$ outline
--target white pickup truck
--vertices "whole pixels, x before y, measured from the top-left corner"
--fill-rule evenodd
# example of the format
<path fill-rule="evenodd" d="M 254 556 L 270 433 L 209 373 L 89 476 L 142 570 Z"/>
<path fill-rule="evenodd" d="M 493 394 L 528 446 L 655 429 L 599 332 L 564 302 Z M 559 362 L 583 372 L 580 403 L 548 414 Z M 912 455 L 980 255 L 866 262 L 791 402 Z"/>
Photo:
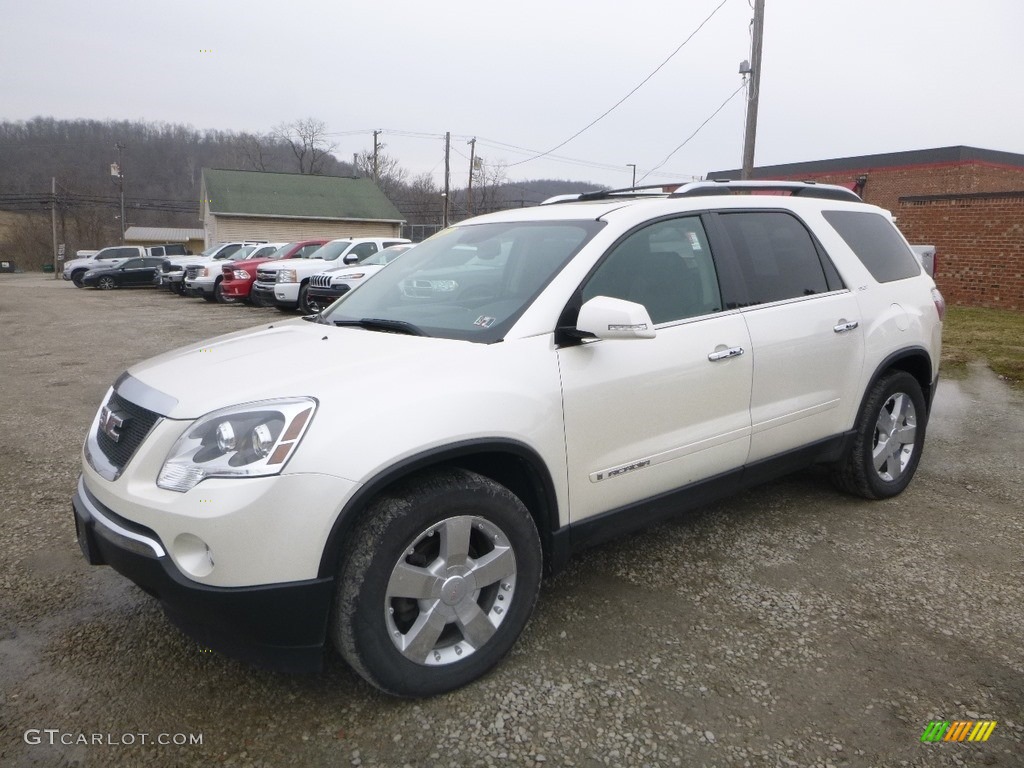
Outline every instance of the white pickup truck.
<path fill-rule="evenodd" d="M 95 252 L 91 255 L 67 261 L 64 265 L 62 275 L 64 280 L 71 280 L 78 287 L 82 287 L 82 277 L 90 270 L 98 266 L 114 266 L 130 259 L 164 254 L 152 254 L 148 248 L 141 246 L 122 246 L 107 247 Z M 185 246 L 172 246 L 180 249 L 180 254 L 184 255 L 186 251 Z M 173 247 L 169 245 L 160 247 L 165 249 Z"/>
<path fill-rule="evenodd" d="M 275 306 L 282 311 L 310 311 L 307 299 L 309 279 L 314 275 L 333 268 L 343 268 L 359 262 L 388 247 L 412 242 L 407 239 L 391 237 L 364 237 L 360 238 L 344 238 L 332 240 L 306 257 L 263 263 L 257 269 L 257 277 L 250 294 L 252 301 L 259 306 Z"/>

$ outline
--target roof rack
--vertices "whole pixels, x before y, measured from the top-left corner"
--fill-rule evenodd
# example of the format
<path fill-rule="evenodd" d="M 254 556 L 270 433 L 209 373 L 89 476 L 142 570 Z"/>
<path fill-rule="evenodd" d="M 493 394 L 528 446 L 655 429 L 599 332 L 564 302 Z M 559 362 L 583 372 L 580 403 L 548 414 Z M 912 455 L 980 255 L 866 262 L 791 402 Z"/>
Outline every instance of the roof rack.
<path fill-rule="evenodd" d="M 861 197 L 846 187 L 809 181 L 741 181 L 724 179 L 688 183 L 670 194 L 669 197 L 694 197 L 733 194 L 745 192 L 788 192 L 790 196 L 861 202 Z"/>
<path fill-rule="evenodd" d="M 599 190 L 591 192 L 559 195 L 544 200 L 540 205 L 546 205 L 567 202 L 606 200 L 620 198 L 664 197 L 671 198 L 713 196 L 746 193 L 787 193 L 791 196 L 858 202 L 863 202 L 858 195 L 846 187 L 809 181 L 745 181 L 722 179 L 679 184 L 660 184 L 618 189 Z"/>
<path fill-rule="evenodd" d="M 557 195 L 544 200 L 539 204 L 546 205 L 567 202 L 606 200 L 616 198 L 630 198 L 660 196 L 666 196 L 666 186 L 675 187 L 679 185 L 666 185 L 658 184 L 616 189 L 598 190 L 590 192 Z"/>

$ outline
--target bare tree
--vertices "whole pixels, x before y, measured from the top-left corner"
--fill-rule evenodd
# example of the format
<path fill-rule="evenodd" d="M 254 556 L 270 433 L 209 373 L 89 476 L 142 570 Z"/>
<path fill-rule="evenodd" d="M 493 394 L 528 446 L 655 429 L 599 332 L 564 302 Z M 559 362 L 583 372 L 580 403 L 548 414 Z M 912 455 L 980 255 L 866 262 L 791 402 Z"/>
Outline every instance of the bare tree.
<path fill-rule="evenodd" d="M 474 178 L 478 181 L 474 193 L 473 210 L 478 213 L 485 213 L 501 209 L 504 199 L 502 188 L 507 182 L 507 169 L 505 163 L 488 163 L 481 158 L 480 170 L 474 172 Z"/>
<path fill-rule="evenodd" d="M 381 151 L 385 145 L 381 144 L 378 148 L 375 168 L 373 151 L 367 150 L 357 153 L 354 159 L 357 173 L 364 177 L 375 178 L 379 187 L 390 200 L 394 201 L 398 199 L 404 190 L 408 176 L 408 171 L 400 165 L 398 159 Z"/>
<path fill-rule="evenodd" d="M 250 166 L 253 170 L 262 171 L 272 170 L 271 166 L 271 145 L 275 142 L 271 135 L 242 133 L 238 138 L 238 155 L 239 165 Z"/>
<path fill-rule="evenodd" d="M 322 174 L 328 159 L 336 148 L 336 144 L 327 140 L 327 127 L 324 121 L 311 117 L 277 125 L 271 133 L 271 137 L 288 145 L 297 163 L 299 173 L 317 175 Z"/>

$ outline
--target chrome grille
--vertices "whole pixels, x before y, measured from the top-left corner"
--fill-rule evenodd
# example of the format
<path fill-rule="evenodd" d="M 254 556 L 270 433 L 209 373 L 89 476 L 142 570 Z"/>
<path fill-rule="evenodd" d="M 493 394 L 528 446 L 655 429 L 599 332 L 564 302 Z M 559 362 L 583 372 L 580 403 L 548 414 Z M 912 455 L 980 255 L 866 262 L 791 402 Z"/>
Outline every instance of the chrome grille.
<path fill-rule="evenodd" d="M 97 426 L 96 437 L 97 444 L 108 460 L 119 470 L 123 469 L 160 417 L 160 415 L 135 404 L 123 398 L 114 392 L 105 406 L 124 420 L 119 429 L 119 439 L 115 441 L 104 431 L 102 423 Z"/>
<path fill-rule="evenodd" d="M 311 277 L 309 281 L 309 286 L 320 288 L 327 288 L 331 287 L 332 274 L 316 274 Z"/>
<path fill-rule="evenodd" d="M 199 274 L 201 267 L 194 265 L 189 265 L 185 271 L 185 277 L 189 280 L 193 280 L 197 278 Z"/>

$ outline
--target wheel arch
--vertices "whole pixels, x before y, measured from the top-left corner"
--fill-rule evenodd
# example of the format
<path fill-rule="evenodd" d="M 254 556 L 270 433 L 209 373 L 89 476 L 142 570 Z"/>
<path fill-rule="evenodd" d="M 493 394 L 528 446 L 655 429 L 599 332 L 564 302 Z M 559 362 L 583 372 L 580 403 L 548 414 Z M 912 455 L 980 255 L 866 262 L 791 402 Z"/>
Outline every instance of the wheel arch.
<path fill-rule="evenodd" d="M 318 577 L 334 577 L 342 560 L 343 544 L 370 504 L 398 482 L 428 470 L 448 468 L 460 468 L 472 471 L 491 479 L 507 488 L 523 502 L 533 518 L 541 540 L 546 570 L 551 570 L 554 562 L 559 559 L 553 535 L 558 526 L 558 510 L 554 482 L 541 456 L 530 447 L 518 441 L 495 438 L 463 441 L 417 454 L 385 469 L 362 486 L 343 508 L 335 521 L 322 553 Z"/>
<path fill-rule="evenodd" d="M 933 368 L 931 355 L 924 347 L 912 347 L 895 352 L 884 358 L 874 371 L 865 388 L 858 412 L 858 418 L 862 412 L 874 386 L 887 372 L 899 370 L 910 374 L 917 380 L 921 388 L 927 408 L 930 411 L 935 386 L 937 382 L 932 377 Z"/>

